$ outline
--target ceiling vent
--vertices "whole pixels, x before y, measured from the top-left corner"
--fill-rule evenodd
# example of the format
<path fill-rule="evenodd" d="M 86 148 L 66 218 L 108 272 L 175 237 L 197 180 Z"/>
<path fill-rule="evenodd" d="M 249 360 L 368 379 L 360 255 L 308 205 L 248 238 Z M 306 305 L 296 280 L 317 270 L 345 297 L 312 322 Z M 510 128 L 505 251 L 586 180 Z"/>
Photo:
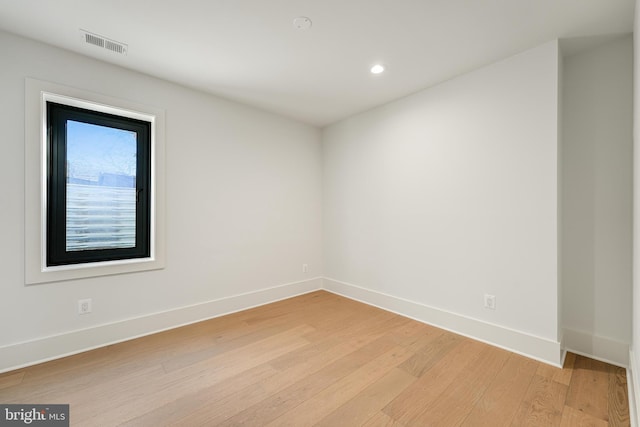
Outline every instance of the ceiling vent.
<path fill-rule="evenodd" d="M 84 42 L 122 55 L 127 55 L 128 45 L 123 43 L 108 39 L 102 36 L 88 32 L 84 30 L 80 30 Z"/>

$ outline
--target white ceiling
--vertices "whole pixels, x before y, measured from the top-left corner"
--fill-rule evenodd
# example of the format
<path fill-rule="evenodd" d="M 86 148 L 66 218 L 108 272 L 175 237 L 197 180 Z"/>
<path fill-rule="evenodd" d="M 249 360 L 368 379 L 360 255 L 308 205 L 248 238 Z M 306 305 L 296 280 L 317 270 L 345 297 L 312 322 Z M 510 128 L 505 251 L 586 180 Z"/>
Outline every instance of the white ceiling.
<path fill-rule="evenodd" d="M 634 0 L 98 0 L 0 0 L 0 28 L 109 62 L 278 113 L 319 127 L 428 87 L 465 72 L 554 39 L 632 32 Z M 80 36 L 80 28 L 129 45 L 128 56 L 122 56 L 84 43 Z M 314 23 L 308 31 L 295 30 L 291 22 L 298 16 L 309 16 Z M 388 69 L 382 76 L 369 74 L 370 65 L 383 62 Z"/>

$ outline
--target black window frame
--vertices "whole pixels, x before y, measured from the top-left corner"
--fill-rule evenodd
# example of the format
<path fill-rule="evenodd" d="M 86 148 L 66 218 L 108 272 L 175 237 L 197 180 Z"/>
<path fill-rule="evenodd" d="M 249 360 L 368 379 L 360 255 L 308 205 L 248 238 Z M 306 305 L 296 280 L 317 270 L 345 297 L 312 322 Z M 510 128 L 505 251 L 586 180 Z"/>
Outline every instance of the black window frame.
<path fill-rule="evenodd" d="M 151 256 L 151 137 L 152 123 L 144 120 L 47 101 L 46 106 L 47 134 L 47 166 L 46 263 L 47 267 L 147 258 Z M 135 246 L 131 248 L 92 249 L 76 251 L 66 251 L 66 191 L 67 185 L 66 166 L 66 124 L 68 120 L 131 131 L 137 134 L 136 175 L 136 221 Z"/>

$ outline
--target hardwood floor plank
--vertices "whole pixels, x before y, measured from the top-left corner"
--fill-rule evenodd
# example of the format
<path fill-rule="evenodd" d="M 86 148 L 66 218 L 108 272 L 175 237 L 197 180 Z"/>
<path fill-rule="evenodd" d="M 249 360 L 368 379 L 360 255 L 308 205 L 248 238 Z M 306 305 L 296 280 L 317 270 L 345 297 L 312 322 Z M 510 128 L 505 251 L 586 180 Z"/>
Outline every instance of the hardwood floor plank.
<path fill-rule="evenodd" d="M 405 348 L 398 346 L 365 364 L 287 412 L 266 425 L 270 427 L 283 426 L 297 427 L 314 425 L 320 420 L 351 399 L 370 385 L 387 374 L 394 368 L 413 354 Z"/>
<path fill-rule="evenodd" d="M 624 390 L 627 390 L 626 369 L 620 367 L 610 366 L 608 398 L 609 405 L 608 420 L 610 426 L 630 426 L 629 409 L 629 404 L 627 394 Z"/>
<path fill-rule="evenodd" d="M 351 329 L 352 325 L 369 322 L 375 319 L 379 321 L 387 321 L 399 317 L 393 313 L 388 312 L 375 307 L 364 305 L 358 302 L 337 297 L 341 299 L 334 300 L 329 304 L 323 304 L 322 316 L 318 316 L 317 320 L 309 324 L 318 327 L 317 335 L 322 338 L 326 338 L 332 331 L 336 331 L 347 329 Z"/>
<path fill-rule="evenodd" d="M 143 381 L 130 380 L 127 376 L 122 383 L 116 383 L 107 388 L 108 393 L 101 392 L 103 384 L 98 384 L 67 394 L 68 398 L 81 408 L 74 411 L 74 419 L 89 422 L 97 417 L 102 410 L 107 412 L 112 425 L 125 422 L 139 415 L 140 407 L 148 409 L 160 407 L 174 400 L 176 395 L 185 394 L 208 387 L 288 352 L 307 343 L 300 335 L 309 330 L 304 324 L 291 329 L 285 333 L 277 334 L 272 337 L 244 347 L 250 357 L 242 357 L 242 351 L 232 351 L 167 374 L 160 366 L 161 372 L 155 372 Z M 131 395 L 135 395 L 135 401 L 131 400 Z M 96 400 L 95 396 L 102 396 Z"/>
<path fill-rule="evenodd" d="M 350 340 L 342 342 L 307 359 L 300 363 L 293 364 L 289 369 L 280 369 L 279 374 L 257 384 L 253 387 L 248 387 L 221 400 L 213 402 L 207 407 L 191 413 L 180 421 L 180 425 L 217 425 L 224 422 L 270 397 L 283 392 L 292 387 L 299 386 L 309 377 L 311 382 L 316 378 L 322 378 L 326 375 L 343 376 L 360 363 L 361 358 L 368 353 L 375 353 L 380 346 L 391 348 L 396 345 L 388 336 L 377 333 L 375 334 L 363 334 Z"/>
<path fill-rule="evenodd" d="M 403 329 L 394 335 L 397 344 L 406 347 L 412 351 L 415 352 L 422 348 L 430 342 L 436 337 L 444 333 L 446 331 L 418 322 L 413 321 L 405 325 Z"/>
<path fill-rule="evenodd" d="M 565 405 L 562 415 L 560 426 L 563 427 L 574 427 L 578 426 L 583 427 L 608 427 L 610 424 L 606 421 L 594 417 L 581 411 Z"/>
<path fill-rule="evenodd" d="M 400 423 L 408 425 L 416 420 L 421 414 L 423 408 L 431 403 L 449 387 L 459 373 L 463 371 L 468 365 L 477 360 L 477 357 L 489 346 L 485 344 L 470 340 L 464 340 L 450 351 L 447 357 L 443 358 L 421 377 L 384 408 L 383 412 Z"/>
<path fill-rule="evenodd" d="M 363 424 L 363 427 L 405 427 L 405 425 L 393 419 L 383 412 L 378 412 Z M 346 427 L 349 425 L 346 423 L 340 423 L 335 426 Z"/>
<path fill-rule="evenodd" d="M 209 368 L 216 369 L 223 365 L 233 364 L 243 359 L 254 359 L 271 360 L 288 352 L 277 349 L 281 346 L 289 348 L 289 351 L 308 345 L 309 343 L 303 336 L 307 333 L 316 329 L 304 324 L 302 324 L 281 332 L 247 344 L 241 347 L 237 347 L 228 351 L 183 367 L 176 370 L 168 369 L 163 362 L 163 367 L 167 373 L 176 372 L 185 375 L 195 372 L 199 372 Z"/>
<path fill-rule="evenodd" d="M 610 366 L 602 362 L 591 359 L 581 356 L 577 356 L 574 365 L 574 370 L 567 397 L 566 405 L 591 415 L 596 418 L 608 421 L 609 415 L 608 401 L 609 387 L 609 378 Z"/>
<path fill-rule="evenodd" d="M 20 371 L 16 372 L 11 372 L 3 374 L 0 374 L 0 390 L 5 389 L 19 385 L 22 383 L 25 373 L 24 371 Z"/>
<path fill-rule="evenodd" d="M 117 425 L 130 420 L 139 415 L 141 407 L 148 410 L 162 407 L 175 401 L 176 397 L 216 386 L 223 381 L 253 368 L 277 354 L 288 351 L 296 346 L 304 345 L 303 340 L 296 344 L 294 340 L 287 345 L 265 352 L 264 359 L 238 359 L 234 361 L 229 361 L 214 369 L 212 363 L 211 368 L 185 375 L 178 371 L 168 374 L 159 374 L 141 384 L 132 384 L 127 387 L 128 393 L 135 395 L 136 405 L 131 405 L 126 395 L 119 395 L 109 396 L 108 402 L 91 401 L 82 401 L 83 412 L 75 411 L 74 418 L 82 420 L 95 420 L 93 414 L 102 411 L 112 409 L 109 413 L 109 425 Z"/>
<path fill-rule="evenodd" d="M 103 425 L 117 425 L 115 418 L 120 412 L 125 413 L 130 410 L 131 406 L 137 404 L 138 400 L 153 392 L 156 387 L 152 384 L 164 375 L 161 365 L 157 365 L 141 369 L 135 375 L 120 376 L 85 389 L 80 389 L 74 392 L 67 392 L 59 394 L 53 393 L 46 397 L 38 397 L 33 401 L 70 405 L 70 417 L 75 425 L 88 425 L 92 426 Z"/>
<path fill-rule="evenodd" d="M 392 370 L 358 394 L 353 398 L 322 419 L 315 425 L 319 427 L 331 427 L 343 425 L 356 427 L 364 424 L 381 411 L 381 409 L 385 406 L 416 380 L 416 378 L 405 371 L 397 368 Z"/>
<path fill-rule="evenodd" d="M 177 371 L 172 372 L 158 379 L 154 391 L 146 393 L 143 399 L 138 399 L 136 405 L 143 404 L 146 409 L 159 408 L 174 401 L 176 395 L 182 395 L 194 391 L 201 391 L 235 376 L 239 376 L 244 379 L 242 374 L 249 370 L 257 368 L 260 373 L 266 372 L 267 377 L 274 375 L 272 369 L 265 365 L 274 358 L 306 345 L 307 341 L 302 337 L 309 328 L 303 327 L 296 327 L 287 331 L 211 358 Z M 139 409 L 131 406 L 130 411 L 118 410 L 118 424 L 134 418 Z M 249 379 L 249 384 L 256 382 Z M 186 377 L 190 381 L 183 381 Z"/>
<path fill-rule="evenodd" d="M 395 346 L 392 340 L 388 336 L 384 336 L 356 351 L 318 372 L 300 380 L 283 390 L 248 408 L 221 424 L 226 425 L 261 426 L 273 420 L 328 387 L 333 383 L 347 375 L 352 371 L 369 362 L 390 350 Z"/>
<path fill-rule="evenodd" d="M 407 348 L 413 352 L 420 348 L 425 344 L 431 340 L 431 336 L 435 336 L 440 335 L 443 331 L 415 321 L 411 321 L 403 324 L 402 326 L 394 331 L 392 338 L 397 344 Z"/>
<path fill-rule="evenodd" d="M 310 314 L 314 312 L 320 313 L 327 308 L 327 303 L 333 301 L 338 304 L 352 305 L 353 301 L 341 301 L 339 296 L 320 291 L 316 291 L 293 298 L 282 300 L 275 303 L 261 306 L 248 310 L 232 314 L 240 317 L 244 323 L 251 324 L 261 323 L 267 320 L 282 316 L 299 318 Z"/>
<path fill-rule="evenodd" d="M 223 399 L 249 387 L 255 386 L 260 382 L 279 374 L 277 370 L 273 369 L 269 364 L 263 364 L 242 372 L 221 382 L 196 390 L 181 395 L 174 400 L 166 403 L 158 408 L 154 405 L 137 410 L 138 415 L 123 423 L 121 427 L 175 425 L 183 418 L 185 413 L 192 413 L 206 408 L 210 408 L 212 403 Z"/>
<path fill-rule="evenodd" d="M 476 404 L 483 396 L 489 386 L 502 369 L 511 353 L 498 348 L 487 346 L 474 360 L 456 375 L 450 385 L 436 398 L 422 407 L 417 417 L 412 419 L 412 425 L 440 425 L 444 426 L 459 425 L 466 419 Z"/>
<path fill-rule="evenodd" d="M 524 399 L 511 425 L 515 427 L 524 426 L 537 426 L 544 427 L 560 425 L 562 414 L 564 408 L 568 387 L 552 380 L 538 375 L 534 375 L 525 395 Z"/>
<path fill-rule="evenodd" d="M 110 362 L 108 355 L 112 353 L 112 349 L 107 348 L 84 353 L 85 358 L 96 357 L 92 363 L 79 363 L 77 369 L 72 368 L 80 355 L 72 356 L 56 361 L 51 373 L 42 370 L 41 365 L 34 366 L 36 373 L 31 371 L 32 367 L 26 369 L 23 381 L 18 385 L 5 390 L 0 389 L 0 401 L 7 403 L 14 403 L 28 401 L 42 401 L 50 396 L 64 395 L 90 386 L 97 383 L 107 382 L 121 375 L 136 375 L 139 371 L 155 366 L 160 366 L 156 363 L 149 362 L 147 357 L 142 356 L 120 362 L 116 361 Z M 42 365 L 47 365 L 52 362 L 48 362 Z"/>
<path fill-rule="evenodd" d="M 510 426 L 516 414 L 540 363 L 516 354 L 512 354 L 482 397 L 475 405 L 472 411 L 462 424 L 464 426 L 475 426 L 479 427 L 488 426 Z"/>
<path fill-rule="evenodd" d="M 390 317 L 386 315 L 377 317 L 375 313 L 367 322 L 366 318 L 359 322 L 351 322 L 348 328 L 341 328 L 335 329 L 332 323 L 328 328 L 325 324 L 317 329 L 325 334 L 323 338 L 311 343 L 307 346 L 282 356 L 270 363 L 275 369 L 289 369 L 296 364 L 303 363 L 309 358 L 326 348 L 329 348 L 342 342 L 347 342 L 364 337 L 377 338 L 396 327 L 408 324 L 407 320 L 398 316 Z M 305 338 L 309 338 L 308 333 Z"/>
<path fill-rule="evenodd" d="M 446 332 L 428 335 L 423 347 L 418 350 L 413 356 L 402 364 L 399 367 L 415 377 L 420 377 L 441 359 L 447 355 L 451 349 L 460 343 L 464 339 L 461 336 Z"/>
<path fill-rule="evenodd" d="M 232 338 L 227 335 L 220 335 L 216 337 L 212 345 L 200 350 L 190 352 L 183 354 L 177 354 L 162 361 L 162 365 L 166 372 L 172 372 L 211 358 L 229 351 L 235 350 L 273 336 L 280 333 L 286 333 L 290 326 L 288 322 L 284 322 L 279 319 L 277 325 L 260 328 L 247 328 L 240 333 L 236 333 Z M 315 329 L 308 329 L 311 332 Z M 300 335 L 308 334 L 306 332 Z"/>

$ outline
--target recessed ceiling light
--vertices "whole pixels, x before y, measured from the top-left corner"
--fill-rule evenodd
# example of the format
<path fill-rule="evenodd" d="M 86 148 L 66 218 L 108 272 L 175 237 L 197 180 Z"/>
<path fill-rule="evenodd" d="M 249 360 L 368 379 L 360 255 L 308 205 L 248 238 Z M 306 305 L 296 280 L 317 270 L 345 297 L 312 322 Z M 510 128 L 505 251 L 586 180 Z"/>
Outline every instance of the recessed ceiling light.
<path fill-rule="evenodd" d="M 307 30 L 312 27 L 312 22 L 310 18 L 304 16 L 300 16 L 293 19 L 293 27 L 298 30 Z"/>
<path fill-rule="evenodd" d="M 373 74 L 379 74 L 383 73 L 385 69 L 383 65 L 379 64 L 376 64 L 371 67 L 370 72 Z"/>

